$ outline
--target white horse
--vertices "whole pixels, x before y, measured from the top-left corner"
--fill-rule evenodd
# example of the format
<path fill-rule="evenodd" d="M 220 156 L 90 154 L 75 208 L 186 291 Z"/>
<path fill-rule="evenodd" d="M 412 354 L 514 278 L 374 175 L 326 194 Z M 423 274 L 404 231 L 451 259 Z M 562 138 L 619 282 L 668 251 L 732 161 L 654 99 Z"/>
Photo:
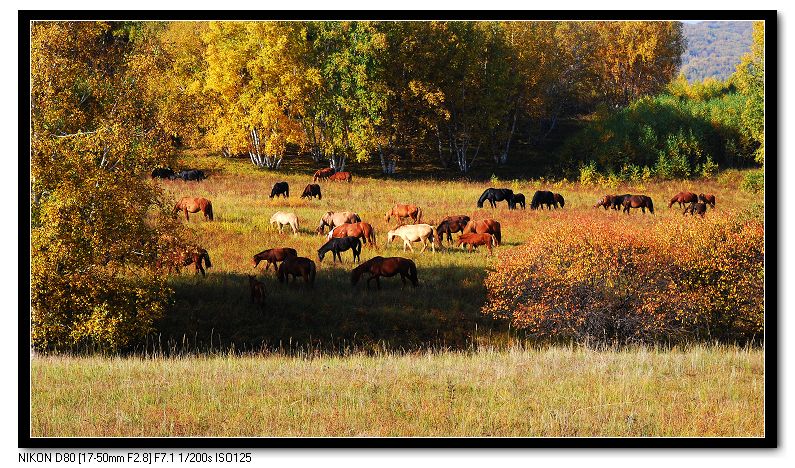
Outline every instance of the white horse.
<path fill-rule="evenodd" d="M 403 225 L 389 231 L 387 235 L 387 242 L 390 244 L 395 237 L 401 237 L 404 242 L 404 253 L 407 247 L 413 252 L 412 242 L 423 241 L 423 247 L 421 253 L 425 251 L 427 247 L 427 241 L 430 240 L 432 250 L 435 254 L 435 240 L 437 236 L 436 227 L 426 224 L 415 224 L 411 225 Z"/>
<path fill-rule="evenodd" d="M 287 213 L 279 211 L 279 212 L 274 213 L 270 219 L 270 224 L 278 223 L 278 231 L 282 234 L 284 225 L 290 225 L 293 231 L 294 235 L 298 234 L 299 225 L 297 216 L 293 213 Z"/>

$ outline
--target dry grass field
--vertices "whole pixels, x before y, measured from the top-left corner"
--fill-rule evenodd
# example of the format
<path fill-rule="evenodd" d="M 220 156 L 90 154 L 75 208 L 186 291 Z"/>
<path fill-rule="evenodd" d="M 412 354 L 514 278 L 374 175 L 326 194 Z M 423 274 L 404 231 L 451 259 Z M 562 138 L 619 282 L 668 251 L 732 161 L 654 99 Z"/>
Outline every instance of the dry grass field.
<path fill-rule="evenodd" d="M 352 184 L 321 182 L 323 200 L 298 198 L 316 167 L 290 173 L 258 171 L 246 160 L 225 161 L 194 154 L 180 166 L 205 169 L 210 178 L 202 182 L 158 181 L 173 198 L 191 195 L 211 199 L 216 220 L 207 223 L 198 212 L 188 222 L 197 242 L 208 250 L 213 266 L 205 279 L 188 268 L 168 280 L 175 291 L 175 303 L 137 357 L 98 357 L 37 356 L 32 359 L 32 436 L 763 436 L 764 350 L 702 344 L 671 349 L 639 347 L 598 351 L 584 347 L 528 345 L 521 334 L 481 314 L 487 291 L 482 283 L 489 268 L 551 218 L 584 220 L 628 215 L 591 207 L 604 193 L 645 193 L 655 200 L 656 215 L 629 214 L 639 230 L 657 223 L 701 223 L 700 219 L 682 216 L 681 208 L 667 209 L 667 201 L 680 190 L 717 194 L 717 209 L 706 216 L 731 216 L 763 200 L 738 190 L 742 172 L 728 173 L 714 180 L 653 183 L 638 186 L 598 187 L 566 182 L 499 180 L 483 182 L 361 177 L 355 171 Z M 378 245 L 363 247 L 362 261 L 377 255 L 410 257 L 418 266 L 420 287 L 402 289 L 400 279 L 383 279 L 381 292 L 350 284 L 351 252 L 343 252 L 343 263 L 318 262 L 316 250 L 326 241 L 314 233 L 323 212 L 352 210 L 376 228 Z M 451 248 L 403 253 L 399 242 L 387 245 L 384 213 L 396 203 L 413 203 L 423 208 L 423 221 L 437 223 L 446 215 L 466 214 L 476 219 L 491 217 L 502 223 L 503 244 L 492 257 L 482 248 L 473 253 Z M 279 284 L 273 273 L 252 268 L 252 255 L 272 247 L 292 247 L 319 265 L 315 287 Z M 510 188 L 527 196 L 527 210 L 509 210 L 503 201 L 496 209 L 475 207 L 478 196 L 489 186 Z M 535 190 L 546 189 L 563 194 L 567 204 L 561 211 L 531 211 L 528 204 Z M 275 211 L 293 211 L 300 220 L 300 235 L 280 234 L 267 223 Z M 246 274 L 255 274 L 266 284 L 268 304 L 263 311 L 251 303 Z M 271 186 L 282 179 L 290 184 L 290 198 L 269 199 Z"/>

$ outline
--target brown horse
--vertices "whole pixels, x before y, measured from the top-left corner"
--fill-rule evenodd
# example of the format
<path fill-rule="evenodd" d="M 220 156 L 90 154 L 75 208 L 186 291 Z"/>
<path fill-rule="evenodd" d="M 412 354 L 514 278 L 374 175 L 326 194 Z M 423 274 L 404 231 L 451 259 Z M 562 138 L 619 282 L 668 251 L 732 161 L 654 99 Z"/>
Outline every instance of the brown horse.
<path fill-rule="evenodd" d="M 184 211 L 186 219 L 189 221 L 188 213 L 196 213 L 200 211 L 204 214 L 205 219 L 212 221 L 213 219 L 213 211 L 211 202 L 205 198 L 183 197 L 175 204 L 174 211 L 175 215 L 182 211 Z"/>
<path fill-rule="evenodd" d="M 501 245 L 501 227 L 500 223 L 492 219 L 486 219 L 478 221 L 471 220 L 464 228 L 463 233 L 486 233 L 491 234 L 495 238 L 497 246 Z"/>
<path fill-rule="evenodd" d="M 705 203 L 709 205 L 714 209 L 715 207 L 716 199 L 715 195 L 711 194 L 706 194 L 706 195 L 702 193 L 698 195 L 698 200 Z"/>
<path fill-rule="evenodd" d="M 693 215 L 697 214 L 703 218 L 706 212 L 707 208 L 707 204 L 704 202 L 692 202 L 689 206 L 684 209 L 683 215 L 689 214 Z"/>
<path fill-rule="evenodd" d="M 456 247 L 467 245 L 469 253 L 470 252 L 479 245 L 486 245 L 489 251 L 489 255 L 493 253 L 492 248 L 492 244 L 496 245 L 496 241 L 492 235 L 487 233 L 478 234 L 476 233 L 467 233 L 459 236 Z"/>
<path fill-rule="evenodd" d="M 208 252 L 203 248 L 196 246 L 185 246 L 174 248 L 168 251 L 158 258 L 156 265 L 157 268 L 167 267 L 169 274 L 175 269 L 179 274 L 182 267 L 194 264 L 197 273 L 201 273 L 203 277 L 207 275 L 202 265 L 203 260 L 207 268 L 211 268 L 212 266 Z"/>
<path fill-rule="evenodd" d="M 289 284 L 289 276 L 292 275 L 295 281 L 299 275 L 304 279 L 305 284 L 313 285 L 316 274 L 316 266 L 314 261 L 304 257 L 287 257 L 279 267 L 277 273 L 279 282 Z"/>
<path fill-rule="evenodd" d="M 341 181 L 352 182 L 352 176 L 350 172 L 336 172 L 328 177 L 329 182 L 330 181 Z"/>
<path fill-rule="evenodd" d="M 259 305 L 264 307 L 265 303 L 266 293 L 265 285 L 263 282 L 259 281 L 253 275 L 247 275 L 249 279 L 249 283 L 252 303 Z"/>
<path fill-rule="evenodd" d="M 419 223 L 421 219 L 422 211 L 419 207 L 411 204 L 396 204 L 385 216 L 385 220 L 387 223 L 392 216 L 396 217 L 401 223 L 403 219 L 409 218 L 413 221 L 413 225 Z"/>
<path fill-rule="evenodd" d="M 374 247 L 376 244 L 376 236 L 373 228 L 369 223 L 363 222 L 356 223 L 347 223 L 337 227 L 330 231 L 327 237 L 328 240 L 335 238 L 340 238 L 348 236 L 360 238 L 365 243 L 370 242 Z"/>
<path fill-rule="evenodd" d="M 320 179 L 326 179 L 328 178 L 336 172 L 335 169 L 331 168 L 324 168 L 326 169 L 322 169 L 315 172 L 313 178 L 313 182 L 317 182 Z"/>
<path fill-rule="evenodd" d="M 629 214 L 630 208 L 641 208 L 644 215 L 647 207 L 652 215 L 654 211 L 653 203 L 651 197 L 643 195 L 632 195 L 625 198 L 623 202 L 624 213 Z"/>
<path fill-rule="evenodd" d="M 290 257 L 297 257 L 297 251 L 292 248 L 275 248 L 271 249 L 265 250 L 253 256 L 253 260 L 254 268 L 256 268 L 261 261 L 267 261 L 265 271 L 267 271 L 272 263 L 274 267 L 274 271 L 277 271 L 277 262 L 281 262 Z"/>
<path fill-rule="evenodd" d="M 668 207 L 670 209 L 674 203 L 679 203 L 680 210 L 684 205 L 698 201 L 698 197 L 695 193 L 682 191 L 676 194 L 670 201 Z"/>
<path fill-rule="evenodd" d="M 437 241 L 441 247 L 444 233 L 446 234 L 447 240 L 452 244 L 453 241 L 452 234 L 460 232 L 463 233 L 466 225 L 471 219 L 467 216 L 454 216 L 450 217 L 445 217 L 441 222 L 437 227 Z"/>
<path fill-rule="evenodd" d="M 613 207 L 613 201 L 616 196 L 617 195 L 610 195 L 608 194 L 599 199 L 595 205 L 593 205 L 593 209 L 602 206 L 606 210 L 611 207 Z"/>
<path fill-rule="evenodd" d="M 400 274 L 404 288 L 408 277 L 414 287 L 418 287 L 418 280 L 416 264 L 412 260 L 400 257 L 386 257 L 377 256 L 370 259 L 353 269 L 351 273 L 351 282 L 354 287 L 357 284 L 362 274 L 369 273 L 370 276 L 367 281 L 368 289 L 371 280 L 375 279 L 377 285 L 377 289 L 381 289 L 379 277 L 391 277 Z"/>

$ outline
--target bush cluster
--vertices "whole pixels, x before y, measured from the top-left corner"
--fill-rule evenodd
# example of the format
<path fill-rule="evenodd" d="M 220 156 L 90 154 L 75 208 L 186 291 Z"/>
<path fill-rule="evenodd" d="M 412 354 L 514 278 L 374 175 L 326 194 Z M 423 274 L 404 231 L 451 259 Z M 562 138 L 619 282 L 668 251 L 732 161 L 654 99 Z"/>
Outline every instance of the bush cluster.
<path fill-rule="evenodd" d="M 644 226 L 625 218 L 582 219 L 578 222 L 568 219 L 553 219 L 541 226 L 525 244 L 505 253 L 485 281 L 489 297 L 482 310 L 485 314 L 510 320 L 514 327 L 525 330 L 529 336 L 542 339 L 611 344 L 713 341 L 745 343 L 762 339 L 764 316 L 764 225 L 759 210 L 721 218 L 714 214 L 703 220 L 676 217 L 657 219 Z"/>

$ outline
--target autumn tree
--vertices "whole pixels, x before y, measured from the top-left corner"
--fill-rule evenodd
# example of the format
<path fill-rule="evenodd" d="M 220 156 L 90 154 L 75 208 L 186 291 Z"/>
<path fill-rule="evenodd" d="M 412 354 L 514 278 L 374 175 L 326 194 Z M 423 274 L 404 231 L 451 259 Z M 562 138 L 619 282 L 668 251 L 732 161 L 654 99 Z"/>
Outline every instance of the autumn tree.
<path fill-rule="evenodd" d="M 304 113 L 305 94 L 320 83 L 317 74 L 303 66 L 303 59 L 306 55 L 302 35 L 303 25 L 299 23 L 265 22 L 212 22 L 203 37 L 206 47 L 207 66 L 204 89 L 211 104 L 208 110 L 206 141 L 211 147 L 228 153 L 246 153 L 257 167 L 279 168 L 289 142 L 303 146 L 305 136 L 299 120 Z"/>
<path fill-rule="evenodd" d="M 31 301 L 33 345 L 40 350 L 92 344 L 107 349 L 120 349 L 151 331 L 153 322 L 162 315 L 169 298 L 165 282 L 150 271 L 161 233 L 167 230 L 174 232 L 161 191 L 144 176 L 153 167 L 168 161 L 172 149 L 169 131 L 160 123 L 148 79 L 158 72 L 151 43 L 136 34 L 136 24 L 92 22 L 44 22 L 31 24 Z"/>
<path fill-rule="evenodd" d="M 765 71 L 764 66 L 765 49 L 764 34 L 764 22 L 758 21 L 753 24 L 753 40 L 750 52 L 743 57 L 732 79 L 741 93 L 746 96 L 746 103 L 741 117 L 744 133 L 759 145 L 754 157 L 757 163 L 763 164 L 765 155 L 764 134 Z"/>

